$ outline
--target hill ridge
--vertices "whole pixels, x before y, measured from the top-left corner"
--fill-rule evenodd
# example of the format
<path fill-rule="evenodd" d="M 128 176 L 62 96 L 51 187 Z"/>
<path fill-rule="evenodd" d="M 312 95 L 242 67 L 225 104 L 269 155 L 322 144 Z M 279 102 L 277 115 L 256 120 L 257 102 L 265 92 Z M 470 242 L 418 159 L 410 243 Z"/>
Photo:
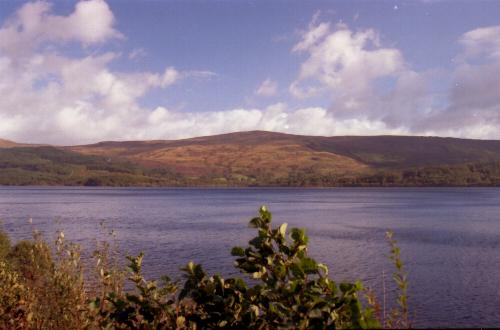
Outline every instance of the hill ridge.
<path fill-rule="evenodd" d="M 23 164 L 0 163 L 1 168 L 20 169 L 36 172 L 40 162 L 45 164 L 43 168 L 49 172 L 51 166 L 58 167 L 85 166 L 87 170 L 79 173 L 83 175 L 101 176 L 100 180 L 93 180 L 93 184 L 113 184 L 102 178 L 107 176 L 115 177 L 116 171 L 135 177 L 126 179 L 129 185 L 137 179 L 138 184 L 167 185 L 316 185 L 324 186 L 349 185 L 493 185 L 500 181 L 500 141 L 451 138 L 446 137 L 408 136 L 380 135 L 376 136 L 307 136 L 265 131 L 247 131 L 174 140 L 127 141 L 104 141 L 92 144 L 62 147 L 41 148 L 37 146 L 10 147 L 10 156 L 4 152 L 4 159 L 27 159 Z"/>

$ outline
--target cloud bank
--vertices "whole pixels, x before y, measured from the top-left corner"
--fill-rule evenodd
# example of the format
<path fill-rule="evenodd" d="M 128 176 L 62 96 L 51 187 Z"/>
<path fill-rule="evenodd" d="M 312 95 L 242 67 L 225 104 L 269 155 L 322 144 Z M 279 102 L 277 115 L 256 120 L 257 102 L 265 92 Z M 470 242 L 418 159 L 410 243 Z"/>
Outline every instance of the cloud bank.
<path fill-rule="evenodd" d="M 302 134 L 323 135 L 423 134 L 483 138 L 500 138 L 500 26 L 483 27 L 464 33 L 458 41 L 464 49 L 458 56 L 452 73 L 453 81 L 444 103 L 436 101 L 430 89 L 430 73 L 413 70 L 400 49 L 390 46 L 376 29 L 353 30 L 346 25 L 321 22 L 315 17 L 290 51 L 290 55 L 303 59 L 294 80 L 288 83 L 291 99 L 304 104 L 318 96 L 329 97 L 330 107 L 317 107 L 312 100 L 309 106 L 296 107 L 280 102 L 257 108 L 240 108 L 209 112 L 174 111 L 160 104 L 152 108 L 143 107 L 140 101 L 155 89 L 165 89 L 168 96 L 168 88 L 184 79 L 204 79 L 216 76 L 215 72 L 197 70 L 183 71 L 167 64 L 161 72 L 121 72 L 111 69 L 111 64 L 122 54 L 101 50 L 103 45 L 110 43 L 126 43 L 126 37 L 116 29 L 114 14 L 103 0 L 78 1 L 72 13 L 62 16 L 54 14 L 50 4 L 42 1 L 25 4 L 5 21 L 0 28 L 0 137 L 25 142 L 64 144 L 79 144 L 107 140 L 170 139 L 257 129 Z M 278 96 L 278 82 L 267 77 L 253 93 L 263 98 Z M 131 61 L 147 54 L 145 50 L 137 48 L 125 56 Z M 80 55 L 66 55 L 64 47 L 77 44 L 81 50 Z"/>
<path fill-rule="evenodd" d="M 330 96 L 332 104 L 328 112 L 338 120 L 363 120 L 366 126 L 360 126 L 359 134 L 368 127 L 379 127 L 375 131 L 383 130 L 388 133 L 401 132 L 409 134 L 454 136 L 459 137 L 500 139 L 500 94 L 497 89 L 500 84 L 500 26 L 483 27 L 464 33 L 458 41 L 463 48 L 461 53 L 457 55 L 456 64 L 451 73 L 452 83 L 446 95 L 436 96 L 430 88 L 431 72 L 418 72 L 412 69 L 399 49 L 384 46 L 381 37 L 378 32 L 372 29 L 353 31 L 343 24 L 338 24 L 333 27 L 328 23 L 313 24 L 315 20 L 302 35 L 302 39 L 293 47 L 292 52 L 306 54 L 307 58 L 302 64 L 296 79 L 289 86 L 290 94 L 299 99 L 305 99 L 321 94 Z M 447 99 L 444 106 L 441 98 Z"/>
<path fill-rule="evenodd" d="M 500 139 L 500 26 L 492 26 L 475 29 L 464 34 L 459 41 L 463 47 L 463 51 L 457 58 L 457 63 L 453 73 L 452 87 L 449 93 L 449 105 L 437 114 L 427 126 L 432 129 L 451 135 Z"/>

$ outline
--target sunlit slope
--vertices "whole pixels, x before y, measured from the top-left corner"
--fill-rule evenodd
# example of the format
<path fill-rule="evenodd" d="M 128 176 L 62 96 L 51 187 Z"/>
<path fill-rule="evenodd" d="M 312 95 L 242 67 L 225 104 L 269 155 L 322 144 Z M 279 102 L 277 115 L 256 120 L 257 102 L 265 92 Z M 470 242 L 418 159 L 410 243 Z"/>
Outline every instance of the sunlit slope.
<path fill-rule="evenodd" d="M 403 168 L 425 166 L 461 164 L 472 162 L 500 161 L 500 141 L 493 141 L 447 138 L 433 137 L 393 136 L 351 136 L 329 137 L 303 136 L 259 131 L 255 131 L 171 141 L 102 142 L 94 145 L 71 147 L 72 150 L 86 154 L 91 154 L 123 157 L 152 166 L 163 165 L 173 166 L 187 172 L 192 168 L 225 168 L 233 166 L 237 168 L 264 168 L 271 166 L 278 171 L 294 168 L 309 168 L 314 165 L 322 169 L 329 168 L 336 171 L 361 172 L 369 168 Z"/>
<path fill-rule="evenodd" d="M 6 142 L 7 148 L 0 148 L 0 184 L 50 184 L 127 186 L 132 185 L 178 186 L 218 185 L 227 186 L 447 186 L 500 185 L 500 141 L 491 141 L 428 137 L 388 136 L 356 137 L 349 136 L 333 137 L 304 136 L 258 131 L 253 131 L 177 140 L 105 142 L 90 145 L 63 147 L 32 146 L 16 147 Z"/>
<path fill-rule="evenodd" d="M 1 139 L 0 140 L 0 148 L 9 148 L 23 146 L 22 144 L 19 144 L 9 140 Z"/>
<path fill-rule="evenodd" d="M 367 170 L 368 166 L 352 158 L 330 152 L 326 152 L 305 147 L 300 141 L 296 141 L 292 136 L 261 132 L 241 133 L 174 141 L 136 142 L 105 142 L 90 146 L 72 147 L 72 150 L 86 154 L 103 155 L 124 158 L 149 167 L 166 167 L 187 176 L 224 175 L 231 173 L 236 175 L 251 176 L 266 174 L 275 177 L 283 177 L 292 172 L 302 172 L 307 171 L 322 174 L 334 173 L 338 174 L 357 173 Z"/>

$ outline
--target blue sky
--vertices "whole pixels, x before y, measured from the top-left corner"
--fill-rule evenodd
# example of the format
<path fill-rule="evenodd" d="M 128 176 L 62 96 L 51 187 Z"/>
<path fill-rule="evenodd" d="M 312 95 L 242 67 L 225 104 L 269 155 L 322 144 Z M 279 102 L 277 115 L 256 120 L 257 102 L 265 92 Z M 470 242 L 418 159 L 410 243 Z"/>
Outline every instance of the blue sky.
<path fill-rule="evenodd" d="M 42 2 L 0 1 L 0 93 L 7 96 L 0 100 L 0 137 L 19 141 L 64 144 L 87 143 L 101 140 L 166 139 L 258 129 L 313 135 L 363 135 L 386 134 L 432 135 L 500 139 L 500 34 L 500 1 L 160 1 L 90 0 Z"/>

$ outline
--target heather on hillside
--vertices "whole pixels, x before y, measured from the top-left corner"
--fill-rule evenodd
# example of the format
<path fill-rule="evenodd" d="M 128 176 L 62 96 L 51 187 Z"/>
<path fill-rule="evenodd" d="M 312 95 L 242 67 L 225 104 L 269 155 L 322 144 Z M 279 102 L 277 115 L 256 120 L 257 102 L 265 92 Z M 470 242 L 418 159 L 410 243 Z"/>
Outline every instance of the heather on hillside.
<path fill-rule="evenodd" d="M 67 147 L 31 146 L 0 143 L 0 185 L 56 185 L 79 186 L 197 186 L 245 187 L 253 186 L 308 187 L 333 187 L 356 186 L 367 187 L 408 186 L 500 186 L 500 143 L 496 141 L 394 136 L 354 137 L 313 137 L 264 132 L 245 132 L 181 140 L 161 141 L 105 142 L 90 145 Z"/>

